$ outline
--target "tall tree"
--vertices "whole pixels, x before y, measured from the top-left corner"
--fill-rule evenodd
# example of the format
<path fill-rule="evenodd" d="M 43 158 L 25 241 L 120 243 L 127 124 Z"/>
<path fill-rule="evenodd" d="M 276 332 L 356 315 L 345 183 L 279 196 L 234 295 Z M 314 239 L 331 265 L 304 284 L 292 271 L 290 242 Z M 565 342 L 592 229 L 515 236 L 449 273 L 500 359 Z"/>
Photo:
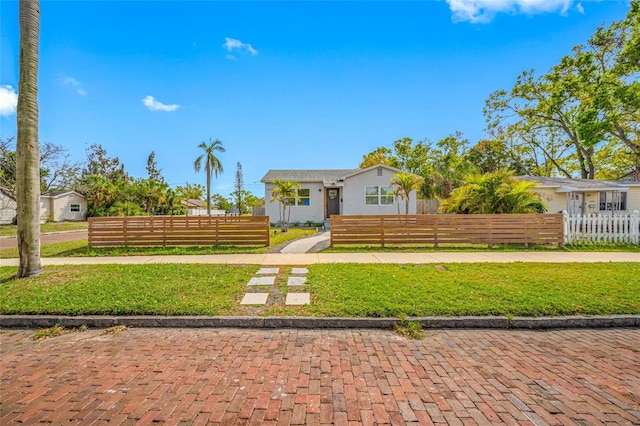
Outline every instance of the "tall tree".
<path fill-rule="evenodd" d="M 300 183 L 291 181 L 286 181 L 276 180 L 273 182 L 274 188 L 273 186 L 271 201 L 275 201 L 281 204 L 279 211 L 280 215 L 280 226 L 282 232 L 287 232 L 289 227 L 290 211 L 290 206 L 294 204 L 297 197 L 297 189 L 300 188 Z"/>
<path fill-rule="evenodd" d="M 399 199 L 405 200 L 405 214 L 409 215 L 410 193 L 418 190 L 424 182 L 424 178 L 410 173 L 401 172 L 393 176 L 390 183 L 394 189 L 394 193 Z"/>
<path fill-rule="evenodd" d="M 204 151 L 194 162 L 194 168 L 196 172 L 199 172 L 201 168 L 203 160 L 204 160 L 206 175 L 207 205 L 207 214 L 211 215 L 211 177 L 213 173 L 217 179 L 219 174 L 223 173 L 223 166 L 220 160 L 215 155 L 216 152 L 226 152 L 220 140 L 212 140 L 210 137 L 209 144 L 203 141 L 197 146 Z"/>
<path fill-rule="evenodd" d="M 40 184 L 41 192 L 47 192 L 57 190 L 72 190 L 77 188 L 80 170 L 80 164 L 71 162 L 68 151 L 65 147 L 48 142 L 44 142 L 40 147 Z M 14 138 L 0 138 L 0 193 L 16 201 L 16 153 L 13 146 Z"/>
<path fill-rule="evenodd" d="M 246 209 L 244 198 L 245 193 L 244 188 L 242 165 L 238 161 L 237 163 L 234 186 L 234 191 L 232 195 L 234 196 L 236 202 L 236 206 L 241 215 Z"/>
<path fill-rule="evenodd" d="M 40 17 L 40 7 L 39 0 L 20 0 L 19 9 L 20 43 L 17 118 L 16 173 L 17 215 L 18 219 L 17 238 L 20 263 L 18 273 L 18 278 L 40 275 L 42 271 L 40 255 L 40 161 L 38 127 L 38 103 L 37 99 L 38 85 L 38 52 Z"/>
<path fill-rule="evenodd" d="M 161 173 L 162 170 L 158 168 L 157 163 L 155 159 L 155 151 L 152 151 L 148 156 L 146 169 L 148 174 L 149 179 L 154 181 L 158 183 L 163 183 L 165 182 L 164 178 Z"/>

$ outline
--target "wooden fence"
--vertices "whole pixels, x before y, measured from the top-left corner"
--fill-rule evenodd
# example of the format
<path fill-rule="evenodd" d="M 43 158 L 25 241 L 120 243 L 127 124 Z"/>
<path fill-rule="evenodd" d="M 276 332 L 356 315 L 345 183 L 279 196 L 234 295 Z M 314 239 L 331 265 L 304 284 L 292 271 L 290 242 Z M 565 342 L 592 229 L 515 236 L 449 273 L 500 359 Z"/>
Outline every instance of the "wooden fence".
<path fill-rule="evenodd" d="M 564 238 L 566 244 L 612 244 L 619 243 L 640 244 L 640 215 L 637 210 L 631 213 L 625 212 L 620 212 L 605 214 L 596 214 L 570 215 L 564 212 L 564 225 L 565 233 Z"/>
<path fill-rule="evenodd" d="M 416 244 L 425 245 L 432 244 L 437 247 L 441 244 L 487 244 L 491 246 L 497 244 L 552 244 L 563 245 L 563 214 L 504 214 L 502 215 L 391 215 L 375 216 L 371 215 L 353 216 L 332 216 L 330 225 L 331 229 L 331 245 L 378 245 L 383 247 L 387 244 Z"/>
<path fill-rule="evenodd" d="M 90 247 L 119 246 L 174 246 L 197 245 L 269 246 L 270 241 L 269 216 L 152 216 L 150 217 L 103 217 L 89 218 L 88 242 Z"/>

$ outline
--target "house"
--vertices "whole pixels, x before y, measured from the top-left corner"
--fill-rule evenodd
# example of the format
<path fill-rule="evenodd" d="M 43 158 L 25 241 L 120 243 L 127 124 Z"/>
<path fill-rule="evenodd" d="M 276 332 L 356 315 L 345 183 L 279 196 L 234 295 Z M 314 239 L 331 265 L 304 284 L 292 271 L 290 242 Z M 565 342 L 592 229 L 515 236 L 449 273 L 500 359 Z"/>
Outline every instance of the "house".
<path fill-rule="evenodd" d="M 547 205 L 549 213 L 556 213 L 566 211 L 571 214 L 592 213 L 608 213 L 616 211 L 629 212 L 640 209 L 640 182 L 620 180 L 616 181 L 560 178 L 555 178 L 532 176 L 516 176 L 518 180 L 532 181 L 538 184 L 532 189 L 539 194 Z"/>
<path fill-rule="evenodd" d="M 52 191 L 54 192 L 43 193 L 40 198 L 41 218 L 42 223 L 49 221 L 59 222 L 64 221 L 82 221 L 86 219 L 87 207 L 87 203 L 84 196 L 74 191 Z M 12 224 L 17 214 L 17 207 L 15 201 L 4 195 L 0 195 L 0 224 Z"/>
<path fill-rule="evenodd" d="M 265 185 L 265 214 L 269 216 L 272 223 L 278 222 L 281 205 L 278 201 L 271 201 L 275 180 L 299 182 L 300 187 L 297 191 L 297 198 L 290 207 L 290 223 L 304 223 L 308 222 L 321 223 L 333 215 L 383 215 L 405 213 L 405 200 L 397 200 L 390 184 L 391 178 L 402 170 L 385 165 L 376 165 L 363 169 L 298 170 L 269 170 L 261 180 Z M 416 214 L 416 195 L 414 190 L 410 195 L 409 214 Z"/>
<path fill-rule="evenodd" d="M 187 207 L 187 216 L 203 216 L 207 215 L 207 205 L 206 201 L 195 199 L 185 199 L 180 201 L 182 205 Z M 211 215 L 225 215 L 225 210 L 223 210 L 212 208 L 211 211 Z"/>

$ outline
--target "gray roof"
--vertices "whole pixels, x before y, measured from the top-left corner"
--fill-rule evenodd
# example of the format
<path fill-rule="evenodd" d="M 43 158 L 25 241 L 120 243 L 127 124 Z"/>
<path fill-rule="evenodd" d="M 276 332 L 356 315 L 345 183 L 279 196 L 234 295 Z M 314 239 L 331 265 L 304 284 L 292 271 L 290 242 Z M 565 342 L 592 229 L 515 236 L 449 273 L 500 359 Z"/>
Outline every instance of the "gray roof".
<path fill-rule="evenodd" d="M 361 170 L 362 169 L 342 169 L 304 170 L 300 169 L 296 170 L 269 170 L 261 180 L 262 183 L 271 182 L 277 180 L 303 182 L 316 182 L 337 181 Z"/>
<path fill-rule="evenodd" d="M 539 183 L 541 187 L 558 188 L 561 192 L 570 191 L 588 191 L 623 190 L 627 189 L 631 186 L 636 186 L 640 185 L 640 182 L 601 180 L 564 178 L 531 176 L 515 176 L 516 179 L 527 181 L 534 181 Z"/>

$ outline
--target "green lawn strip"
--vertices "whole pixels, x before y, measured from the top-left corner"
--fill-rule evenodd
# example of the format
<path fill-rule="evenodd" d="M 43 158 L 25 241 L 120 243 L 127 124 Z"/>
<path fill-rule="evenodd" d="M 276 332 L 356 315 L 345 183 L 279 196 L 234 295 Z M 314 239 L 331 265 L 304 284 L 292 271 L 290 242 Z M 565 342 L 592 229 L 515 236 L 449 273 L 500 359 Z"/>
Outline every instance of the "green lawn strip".
<path fill-rule="evenodd" d="M 211 246 L 155 247 L 111 247 L 89 248 L 87 240 L 81 240 L 49 244 L 41 245 L 41 257 L 101 257 L 105 256 L 164 255 L 199 255 L 222 254 L 256 254 L 264 253 L 287 242 L 316 234 L 315 229 L 291 228 L 285 233 L 271 231 L 270 247 Z M 0 258 L 18 258 L 17 248 L 0 250 Z"/>
<path fill-rule="evenodd" d="M 311 305 L 294 307 L 274 306 L 264 311 L 263 315 L 300 315 L 322 317 L 459 316 L 478 315 L 533 316 L 640 314 L 640 276 L 637 264 L 625 263 L 513 263 L 509 264 L 447 264 L 444 272 L 433 265 L 323 264 L 311 265 L 304 291 L 311 293 Z M 240 300 L 247 289 L 247 283 L 257 270 L 258 266 L 156 264 L 152 265 L 93 265 L 46 267 L 44 276 L 15 281 L 10 278 L 17 270 L 13 267 L 0 267 L 0 314 L 117 315 L 237 315 Z"/>
<path fill-rule="evenodd" d="M 318 264 L 310 267 L 306 288 L 312 295 L 312 304 L 305 309 L 308 315 L 325 317 L 336 316 L 352 317 L 501 315 L 512 316 L 604 315 L 617 314 L 640 314 L 640 276 L 637 264 L 623 263 L 558 264 L 518 263 L 514 264 L 447 264 L 448 271 L 437 270 L 434 265 L 402 265 L 346 264 L 342 265 Z"/>
<path fill-rule="evenodd" d="M 555 246 L 545 245 L 530 245 L 529 247 L 519 244 L 510 244 L 496 245 L 490 248 L 485 244 L 478 245 L 464 244 L 453 245 L 441 244 L 439 247 L 414 245 L 408 246 L 388 245 L 384 247 L 376 246 L 348 246 L 342 245 L 326 248 L 322 253 L 360 253 L 383 252 L 406 252 L 410 253 L 449 252 L 494 252 L 498 251 L 503 252 L 537 252 L 541 251 L 550 252 L 640 252 L 640 245 L 626 244 L 592 244 Z"/>
<path fill-rule="evenodd" d="M 65 231 L 84 230 L 88 229 L 88 222 L 48 222 L 40 225 L 41 233 L 47 233 Z M 17 225 L 0 225 L 0 236 L 8 236 L 15 237 L 17 230 Z"/>
<path fill-rule="evenodd" d="M 91 265 L 46 267 L 44 274 L 38 277 L 16 280 L 11 278 L 16 272 L 16 268 L 0 267 L 0 314 L 102 315 L 228 315 L 241 299 L 249 280 L 257 270 L 259 266 L 154 264 L 150 265 Z"/>

